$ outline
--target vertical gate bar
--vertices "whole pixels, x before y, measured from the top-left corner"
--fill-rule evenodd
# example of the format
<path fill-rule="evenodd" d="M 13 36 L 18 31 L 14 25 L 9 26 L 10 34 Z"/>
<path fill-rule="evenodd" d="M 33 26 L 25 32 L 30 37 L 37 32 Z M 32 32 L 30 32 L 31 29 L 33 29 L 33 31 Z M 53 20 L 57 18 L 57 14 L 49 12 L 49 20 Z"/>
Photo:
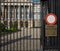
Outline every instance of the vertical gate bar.
<path fill-rule="evenodd" d="M 42 13 L 41 10 L 41 0 L 40 3 L 40 8 L 39 6 L 40 10 L 40 11 L 39 15 L 40 13 L 40 18 L 39 23 L 40 27 L 39 32 L 40 30 L 40 39 L 39 37 L 40 41 L 39 40 L 40 43 L 40 48 L 42 51 L 41 40 L 41 36 L 42 32 L 41 34 L 42 28 L 42 24 L 41 13 Z M 40 26 L 40 24 L 41 24 L 41 25 Z"/>
<path fill-rule="evenodd" d="M 9 8 L 10 14 L 9 12 L 10 16 L 10 31 L 11 29 L 12 20 L 11 22 L 12 17 L 12 15 L 11 11 L 12 13 L 11 6 L 11 0 L 10 0 L 9 4 L 10 3 L 9 7 L 11 8 Z M 10 42 L 11 40 L 11 33 L 10 35 Z M 11 43 L 10 45 L 10 51 L 11 51 Z"/>
<path fill-rule="evenodd" d="M 25 26 L 24 33 L 25 33 L 24 36 L 26 36 L 26 23 L 25 23 L 27 19 L 26 14 L 26 4 L 24 10 L 25 22 L 24 21 L 25 25 L 24 28 Z M 25 51 L 25 46 L 26 44 L 24 44 L 24 51 Z M 25 37 L 24 42 L 25 43 L 26 39 Z M 25 3 L 27 4 L 26 1 Z"/>
<path fill-rule="evenodd" d="M 7 5 L 8 9 L 7 14 L 8 19 L 7 26 L 10 26 L 8 25 L 9 21 L 9 9 L 8 0 L 7 1 Z M 7 51 L 8 51 L 8 47 L 9 48 L 7 44 Z M 9 39 L 7 41 L 10 39 L 7 37 Z M 7 28 L 8 30 L 8 27 Z M 8 34 L 7 35 L 8 37 Z"/>
<path fill-rule="evenodd" d="M 18 24 L 19 24 L 19 20 L 18 16 L 17 17 L 17 21 L 18 19 L 17 24 L 18 22 L 17 26 L 17 32 L 18 36 L 17 34 L 18 38 L 19 39 L 19 32 L 18 34 L 19 31 L 18 27 L 19 29 L 19 25 Z M 18 43 L 17 41 L 18 45 L 17 47 L 18 51 L 19 51 L 20 46 L 19 48 L 20 43 L 19 45 L 19 41 L 18 39 Z M 18 15 L 19 11 L 18 13 L 18 7 L 19 9 L 18 4 L 19 0 L 17 2 L 17 15 Z"/>
<path fill-rule="evenodd" d="M 25 11 L 25 19 L 26 21 L 25 21 L 25 36 L 26 36 L 26 34 L 28 35 L 28 32 L 27 29 L 26 29 L 27 27 L 26 27 L 26 23 L 28 20 L 27 20 L 27 6 L 25 6 L 25 10 L 24 11 Z M 24 39 L 26 41 L 27 40 L 27 44 L 28 44 L 28 40 L 27 39 Z M 27 48 L 28 48 L 28 45 L 27 45 Z M 24 49 L 26 50 L 24 46 Z M 27 4 L 27 3 L 26 3 Z M 27 33 L 26 33 L 27 32 Z M 26 45 L 26 44 L 25 45 Z M 27 50 L 28 50 L 28 49 Z"/>
<path fill-rule="evenodd" d="M 27 27 L 26 28 L 27 28 L 27 33 L 28 35 L 27 36 L 29 36 L 27 39 L 28 40 L 28 51 L 30 50 L 30 46 L 29 46 L 31 44 L 29 39 L 30 39 L 31 34 L 29 34 L 29 31 L 31 31 L 29 30 L 29 25 L 28 24 L 29 24 L 29 16 L 27 16 L 27 15 L 29 15 L 30 13 L 28 12 L 30 5 L 27 7 L 27 13 L 26 13 L 26 16 L 27 16 Z M 27 6 L 29 3 L 27 3 Z M 28 30 L 29 30 L 29 31 Z"/>
<path fill-rule="evenodd" d="M 13 0 L 14 4 L 13 5 L 15 15 L 14 16 L 15 20 L 13 21 L 16 21 L 16 9 L 14 0 Z M 17 44 L 18 43 L 14 42 L 14 51 L 18 50 L 17 49 Z M 15 34 L 14 36 L 15 33 L 13 33 L 14 39 L 16 38 L 17 39 L 17 33 L 15 38 Z"/>
<path fill-rule="evenodd" d="M 33 51 L 34 51 L 34 1 L 33 4 L 33 39 L 32 37 L 33 41 Z"/>
<path fill-rule="evenodd" d="M 8 1 L 9 3 L 8 4 L 9 6 L 8 6 L 8 11 L 9 13 L 8 13 L 8 17 L 9 17 L 9 23 L 8 26 L 10 25 L 10 27 L 8 27 L 8 29 L 12 29 L 10 28 L 11 27 L 11 18 L 10 18 L 11 17 L 10 5 L 12 4 L 9 2 L 9 0 Z M 8 50 L 10 50 L 11 51 L 11 46 L 10 45 L 8 45 Z M 10 40 L 11 40 L 11 35 L 10 35 Z M 12 1 L 10 0 L 10 1 Z M 10 5 L 9 4 L 10 3 Z"/>
<path fill-rule="evenodd" d="M 1 21 L 1 0 L 0 1 L 0 23 Z"/>
<path fill-rule="evenodd" d="M 25 13 L 26 13 L 26 10 L 25 9 L 26 9 L 26 7 L 24 3 L 24 19 L 26 21 L 26 14 Z M 23 40 L 24 42 L 23 44 L 24 44 L 23 46 L 24 51 L 25 51 L 25 39 Z M 25 29 L 26 28 L 24 23 L 24 36 L 25 36 L 26 32 L 25 32 L 26 30 Z M 24 22 L 25 23 L 25 22 Z"/>
<path fill-rule="evenodd" d="M 24 22 L 25 17 L 24 16 L 25 16 L 23 11 L 23 15 L 24 15 L 23 18 L 23 24 Z M 23 26 L 23 35 L 23 37 L 25 32 L 24 31 L 25 30 Z M 23 7 L 25 12 L 25 6 L 23 2 Z M 22 39 L 23 41 L 23 49 L 24 49 L 24 39 Z M 24 50 L 23 50 L 23 51 L 24 51 Z"/>
<path fill-rule="evenodd" d="M 21 2 L 18 3 L 20 3 L 19 7 L 19 11 L 20 21 L 20 25 L 21 23 Z M 21 24 L 20 27 L 20 39 L 21 37 L 21 32 L 22 28 L 21 30 Z M 20 51 L 21 51 L 21 39 L 20 41 Z"/>
<path fill-rule="evenodd" d="M 35 43 L 36 49 L 38 45 L 37 46 L 38 40 L 37 42 L 38 38 L 37 40 L 38 31 L 37 33 L 38 28 L 36 28 L 37 26 L 35 25 L 39 22 L 37 22 L 38 17 L 37 14 L 38 16 L 37 9 L 38 8 L 37 5 L 38 3 L 37 2 L 36 0 L 36 15 L 37 13 L 36 17 L 36 21 L 34 18 L 35 28 L 36 32 L 35 36 L 37 36 L 33 38 L 35 38 L 36 45 Z M 37 51 L 37 49 L 35 50 Z M 35 12 L 34 11 L 34 13 L 35 13 Z"/>
<path fill-rule="evenodd" d="M 15 13 L 15 21 L 17 22 L 18 21 L 16 17 L 16 11 L 17 13 L 16 7 L 17 7 L 14 3 Z M 17 45 L 17 41 L 15 43 L 15 50 L 19 51 L 17 49 L 18 43 Z M 18 36 L 17 35 L 18 35 L 16 31 L 16 35 L 17 36 L 13 36 L 17 39 L 18 39 Z M 15 34 L 15 33 L 14 32 L 14 34 Z"/>
<path fill-rule="evenodd" d="M 2 48 L 1 46 L 1 51 L 3 51 L 3 44 L 1 44 Z M 3 14 L 4 12 L 4 6 L 3 7 Z M 3 19 L 3 24 L 4 22 L 4 18 Z M 3 35 L 2 36 L 4 39 Z M 4 5 L 4 3 L 2 4 Z M 4 15 L 2 16 L 4 17 Z M 2 39 L 1 41 L 3 41 Z M 2 2 L 1 1 L 1 3 L 2 3 Z M 1 4 L 1 6 L 2 6 L 2 5 Z"/>
<path fill-rule="evenodd" d="M 25 21 L 26 19 L 25 24 L 25 34 L 26 32 L 25 37 L 27 34 L 27 38 L 28 36 L 28 26 L 27 28 L 28 24 L 27 26 L 28 19 L 27 14 L 27 10 L 29 6 L 28 7 L 28 3 L 26 3 L 27 5 L 25 7 L 25 18 L 26 16 Z M 25 41 L 29 42 L 28 41 L 28 37 L 26 40 L 25 38 Z M 26 48 L 26 43 L 25 46 Z M 29 46 L 28 47 L 29 49 Z M 26 49 L 25 48 L 25 50 L 26 50 Z M 28 49 L 27 48 L 27 50 L 28 50 Z"/>
<path fill-rule="evenodd" d="M 27 34 L 26 32 L 27 37 L 28 36 L 30 36 L 28 33 L 28 29 L 29 31 L 28 26 L 28 20 L 29 22 L 27 14 L 28 15 L 29 15 L 28 11 L 29 7 L 27 1 L 26 3 L 27 5 L 25 9 L 26 9 L 26 20 L 25 25 Z M 29 47 L 30 47 L 29 44 L 29 37 L 26 39 L 28 43 L 28 48 L 27 50 L 31 49 Z"/>
<path fill-rule="evenodd" d="M 16 21 L 17 23 L 16 22 L 17 26 L 17 30 L 18 28 L 18 19 L 17 15 L 18 5 L 19 4 L 15 5 L 16 13 Z M 16 46 L 17 49 L 15 50 L 18 51 L 18 41 L 15 43 L 17 43 Z M 16 32 L 17 36 L 16 34 L 17 38 L 15 39 L 18 39 L 18 32 Z M 17 0 L 16 4 L 18 1 L 19 0 Z"/>
<path fill-rule="evenodd" d="M 11 7 L 10 7 L 11 3 L 10 2 L 12 1 L 10 0 L 10 2 L 8 1 L 9 3 L 8 4 L 9 5 L 9 8 L 8 9 L 9 9 L 9 13 L 8 13 L 9 15 L 8 15 L 10 19 L 9 19 L 10 27 L 8 27 L 11 30 Z M 11 45 L 10 46 L 8 46 L 8 50 L 10 50 L 11 51 Z M 10 41 L 11 41 L 11 33 L 10 33 Z M 9 4 L 10 3 L 10 5 Z M 9 26 L 9 24 L 8 25 Z M 9 49 L 10 48 L 10 49 Z"/>
<path fill-rule="evenodd" d="M 5 23 L 5 7 L 4 8 L 4 25 Z M 4 37 L 4 41 L 3 41 L 5 45 L 5 36 Z M 4 51 L 5 51 L 5 46 L 3 47 Z M 3 4 L 5 5 L 5 3 Z M 5 32 L 3 33 L 5 34 Z"/>
<path fill-rule="evenodd" d="M 9 4 L 10 2 L 10 9 L 9 7 L 10 11 L 10 30 L 11 30 L 12 18 L 12 9 L 11 4 L 12 0 L 10 0 Z M 10 42 L 11 40 L 11 32 L 10 34 Z M 10 51 L 12 50 L 11 47 L 11 43 L 10 46 Z"/>
<path fill-rule="evenodd" d="M 55 38 L 55 47 L 56 45 L 58 50 L 58 44 L 57 39 L 58 41 L 58 36 Z M 55 3 L 54 9 L 55 15 L 56 13 L 56 0 L 54 0 L 54 5 Z M 56 34 L 58 35 L 58 33 Z"/>
<path fill-rule="evenodd" d="M 6 20 L 7 24 L 8 26 L 8 2 L 7 5 L 7 14 L 6 15 L 7 19 L 6 17 L 7 21 Z M 8 51 L 8 44 L 7 47 L 5 47 L 7 51 Z M 7 43 L 8 41 L 8 33 L 7 35 Z M 7 27 L 7 29 L 8 29 L 8 28 Z"/>
<path fill-rule="evenodd" d="M 31 12 L 31 8 L 33 7 L 31 5 L 32 2 L 30 2 L 30 6 L 29 6 L 29 22 L 28 22 L 28 27 L 30 31 L 29 33 L 30 33 L 30 35 L 31 35 L 31 20 L 32 18 L 31 17 L 33 16 L 31 14 L 32 12 Z M 31 38 L 29 40 L 30 41 L 30 50 L 31 50 L 31 42 L 32 42 Z M 31 37 L 33 37 L 31 36 Z"/>
<path fill-rule="evenodd" d="M 27 6 L 25 5 L 25 10 L 24 11 L 25 11 L 24 15 L 25 14 L 25 22 L 27 21 L 27 16 L 26 16 L 27 15 L 26 12 L 27 12 L 27 8 L 26 8 Z M 26 34 L 28 34 L 27 29 L 26 29 L 26 23 L 25 23 L 25 29 L 24 32 L 25 32 L 25 36 L 26 36 Z M 26 44 L 24 44 L 24 50 L 26 50 L 25 47 Z M 27 42 L 29 41 L 27 39 L 24 39 L 26 41 L 27 40 Z M 27 3 L 26 3 L 27 4 Z M 26 32 L 27 32 L 27 33 Z M 25 42 L 24 42 L 25 43 Z M 28 43 L 27 43 L 28 44 Z"/>
<path fill-rule="evenodd" d="M 19 24 L 18 26 L 17 22 L 18 24 L 19 21 L 17 16 L 18 12 L 18 4 L 17 2 L 17 6 L 16 10 L 17 8 L 16 13 L 17 23 L 15 23 L 17 24 L 17 29 L 18 30 L 18 28 Z M 18 51 L 18 42 L 20 41 L 17 41 L 17 51 Z M 17 30 L 17 39 L 19 39 L 18 35 L 18 31 Z M 18 0 L 17 1 L 18 3 Z"/>
<path fill-rule="evenodd" d="M 42 50 L 42 14 L 41 16 L 42 12 L 42 4 L 40 0 L 40 20 L 41 22 L 40 21 L 41 25 L 40 33 L 41 31 L 40 40 L 40 47 Z"/>
<path fill-rule="evenodd" d="M 29 20 L 28 24 L 30 27 L 28 27 L 30 31 L 30 32 L 29 32 L 32 38 L 31 31 L 32 31 L 31 28 L 31 23 L 32 15 L 31 16 L 32 10 L 31 12 L 32 8 L 31 3 L 33 2 L 30 2 L 29 11 Z M 30 39 L 30 49 L 31 51 L 31 46 L 32 44 L 31 43 L 32 41 L 30 37 L 29 41 Z M 30 25 L 29 25 L 29 24 L 30 24 Z"/>
<path fill-rule="evenodd" d="M 1 22 L 1 0 L 0 1 L 0 24 Z M 2 42 L 1 37 L 1 32 L 0 35 L 0 46 L 1 44 L 1 40 Z M 0 51 L 1 51 L 1 45 L 0 47 Z"/>
<path fill-rule="evenodd" d="M 10 7 L 13 11 L 14 8 L 14 22 L 15 20 L 16 12 L 15 11 L 15 7 L 14 2 L 15 4 L 14 0 L 13 1 L 13 5 L 10 5 Z M 15 41 L 13 44 L 13 51 L 15 51 Z M 12 33 L 13 35 L 13 39 L 14 41 L 15 37 L 14 33 Z M 12 17 L 10 18 L 12 19 Z M 10 21 L 12 22 L 12 20 Z M 11 0 L 11 1 L 12 1 L 13 0 Z M 11 10 L 11 12 L 12 12 L 12 11 Z M 13 24 L 14 23 L 12 23 L 12 24 Z M 11 48 L 11 50 L 12 50 L 12 49 Z"/>
<path fill-rule="evenodd" d="M 9 17 L 8 14 L 9 16 L 9 11 L 8 6 L 9 8 L 8 4 L 8 0 L 7 1 L 7 10 L 8 8 L 7 15 L 8 21 L 7 22 L 7 26 L 10 26 L 8 25 L 9 21 Z M 9 38 L 10 37 L 6 37 L 8 38 L 7 41 L 8 43 Z M 8 51 L 8 47 L 9 48 L 7 44 L 7 51 Z M 6 35 L 8 36 L 8 34 Z M 8 27 L 7 28 L 8 30 Z"/>
<path fill-rule="evenodd" d="M 23 20 L 22 17 L 22 9 L 21 11 L 22 8 L 20 3 L 20 23 L 21 24 L 21 21 Z M 20 38 L 23 34 L 23 28 L 21 26 L 20 24 L 20 26 L 21 30 L 21 35 Z M 22 41 L 24 40 L 21 39 L 20 48 L 21 51 L 22 51 L 22 47 L 24 46 L 21 47 L 22 44 L 21 43 L 24 43 Z M 21 4 L 21 1 L 20 2 Z M 23 22 L 22 23 L 23 25 Z"/>

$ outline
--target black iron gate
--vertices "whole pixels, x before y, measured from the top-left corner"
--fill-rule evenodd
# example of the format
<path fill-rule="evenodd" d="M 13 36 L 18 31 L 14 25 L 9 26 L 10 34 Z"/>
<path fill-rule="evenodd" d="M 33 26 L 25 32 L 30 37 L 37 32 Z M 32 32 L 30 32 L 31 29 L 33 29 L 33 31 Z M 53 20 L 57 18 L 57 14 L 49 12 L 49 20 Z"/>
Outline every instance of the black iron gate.
<path fill-rule="evenodd" d="M 58 51 L 58 25 L 59 27 L 58 22 L 58 14 L 59 14 L 58 10 L 59 4 L 57 3 L 60 3 L 56 0 L 48 0 L 42 4 L 46 5 L 47 3 L 48 10 L 48 14 L 55 14 L 57 16 L 57 20 L 56 24 L 52 25 L 49 25 L 46 21 L 45 19 L 44 24 L 45 25 L 43 25 L 45 30 L 44 31 L 44 39 L 43 37 L 44 41 L 43 39 L 44 43 L 43 41 L 43 47 L 44 51 L 46 50 L 49 51 Z M 56 29 L 53 28 L 54 26 L 55 28 Z M 50 31 L 53 30 L 55 31 Z M 49 35 L 50 32 L 50 37 Z M 45 15 L 46 15 L 46 14 L 45 13 Z M 52 32 L 53 32 L 53 33 L 52 34 Z M 55 34 L 55 32 L 56 32 L 56 33 Z M 53 36 L 53 34 L 54 34 L 54 35 Z"/>
<path fill-rule="evenodd" d="M 1 9 L 1 13 L 0 18 L 1 22 L 0 20 L 1 25 L 0 36 L 0 51 L 42 51 L 40 42 L 40 38 L 42 26 L 41 27 L 42 23 L 41 14 L 42 14 L 41 7 L 42 9 L 40 0 L 3 0 L 1 3 L 1 7 L 0 5 Z"/>

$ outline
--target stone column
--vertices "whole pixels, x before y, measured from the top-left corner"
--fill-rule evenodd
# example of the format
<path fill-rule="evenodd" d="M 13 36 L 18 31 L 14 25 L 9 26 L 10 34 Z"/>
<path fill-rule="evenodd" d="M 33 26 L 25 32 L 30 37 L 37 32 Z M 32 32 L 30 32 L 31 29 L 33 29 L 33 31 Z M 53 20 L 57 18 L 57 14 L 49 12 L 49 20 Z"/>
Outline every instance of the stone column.
<path fill-rule="evenodd" d="M 32 26 L 31 25 L 31 21 L 28 17 L 28 27 Z M 30 9 L 31 11 L 31 6 L 29 4 L 29 12 L 31 12 Z"/>
<path fill-rule="evenodd" d="M 30 25 L 31 23 L 30 27 L 33 27 L 33 23 L 34 19 L 33 21 L 34 17 L 33 19 L 34 15 L 33 13 L 34 11 L 33 7 L 34 7 L 32 3 L 31 4 L 30 8 L 31 7 L 30 9 L 31 13 L 31 18 L 30 23 L 31 21 Z"/>
<path fill-rule="evenodd" d="M 26 9 L 24 4 L 24 12 L 23 16 L 24 14 L 23 19 L 23 23 L 25 29 L 25 25 L 26 17 L 26 12 L 25 8 Z"/>
<path fill-rule="evenodd" d="M 14 10 L 15 14 L 14 12 L 15 22 L 17 20 L 16 17 L 16 8 L 14 6 Z"/>
<path fill-rule="evenodd" d="M 10 6 L 8 6 L 8 30 L 10 27 Z"/>
<path fill-rule="evenodd" d="M 20 4 L 18 7 L 18 28 L 20 31 Z"/>
<path fill-rule="evenodd" d="M 3 21 L 4 17 L 4 6 L 2 6 L 1 10 L 2 8 L 2 17 L 1 15 L 2 19 L 1 22 L 4 23 L 4 19 Z"/>

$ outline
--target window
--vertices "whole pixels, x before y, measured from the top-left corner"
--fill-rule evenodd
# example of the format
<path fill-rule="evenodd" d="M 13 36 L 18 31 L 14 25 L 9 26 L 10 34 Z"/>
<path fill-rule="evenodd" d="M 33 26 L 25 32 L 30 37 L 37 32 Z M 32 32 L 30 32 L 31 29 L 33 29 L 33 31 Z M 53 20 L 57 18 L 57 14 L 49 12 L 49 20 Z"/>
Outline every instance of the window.
<path fill-rule="evenodd" d="M 36 19 L 36 14 L 34 14 L 34 19 Z"/>
<path fill-rule="evenodd" d="M 40 8 L 34 7 L 34 12 L 40 12 Z"/>
<path fill-rule="evenodd" d="M 37 17 L 38 17 L 39 20 L 40 18 L 40 14 L 39 13 Z"/>
<path fill-rule="evenodd" d="M 39 13 L 35 13 L 34 15 L 34 19 L 40 19 L 40 14 Z"/>

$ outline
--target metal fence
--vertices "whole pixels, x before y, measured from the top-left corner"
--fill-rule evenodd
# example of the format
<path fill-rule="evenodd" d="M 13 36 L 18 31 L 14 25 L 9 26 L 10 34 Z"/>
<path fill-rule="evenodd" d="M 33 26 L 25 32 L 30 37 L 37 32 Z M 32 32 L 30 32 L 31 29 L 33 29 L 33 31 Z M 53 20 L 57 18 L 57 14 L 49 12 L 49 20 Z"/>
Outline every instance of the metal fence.
<path fill-rule="evenodd" d="M 0 33 L 1 31 L 0 36 L 0 41 L 1 39 L 0 44 L 0 51 L 42 51 L 41 45 L 40 42 L 40 38 L 42 26 L 42 21 L 41 16 L 42 12 L 41 9 L 42 9 L 40 0 L 33 0 L 35 1 L 31 0 L 5 0 L 1 1 L 1 14 L 0 18 L 1 22 L 0 20 L 2 30 L 1 28 Z"/>
<path fill-rule="evenodd" d="M 55 11 L 56 7 L 55 6 L 57 4 L 54 4 L 57 2 L 53 1 L 54 3 L 50 3 L 52 2 L 52 0 L 50 2 L 50 0 L 45 2 L 38 0 L 0 0 L 1 1 L 0 4 L 0 51 L 59 51 L 55 49 L 52 49 L 55 45 L 56 48 L 57 44 L 57 36 L 55 37 L 51 36 L 53 37 L 46 37 L 45 34 L 45 27 L 46 25 L 45 20 L 44 20 L 47 13 L 57 13 Z M 55 8 L 52 7 L 54 6 Z M 51 49 L 49 49 L 50 47 Z"/>

